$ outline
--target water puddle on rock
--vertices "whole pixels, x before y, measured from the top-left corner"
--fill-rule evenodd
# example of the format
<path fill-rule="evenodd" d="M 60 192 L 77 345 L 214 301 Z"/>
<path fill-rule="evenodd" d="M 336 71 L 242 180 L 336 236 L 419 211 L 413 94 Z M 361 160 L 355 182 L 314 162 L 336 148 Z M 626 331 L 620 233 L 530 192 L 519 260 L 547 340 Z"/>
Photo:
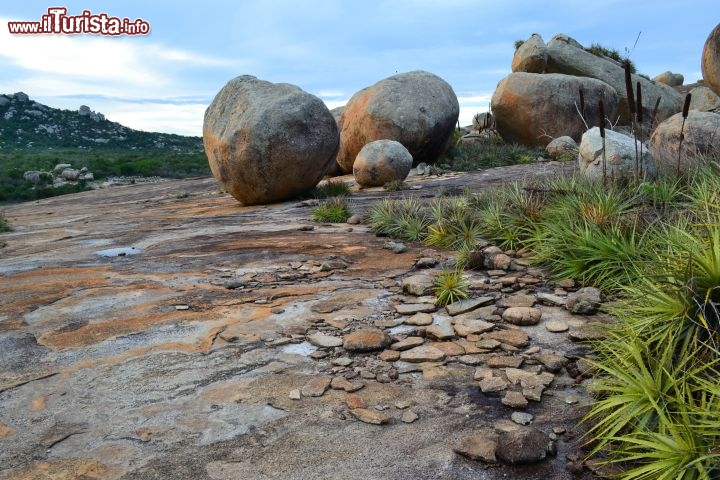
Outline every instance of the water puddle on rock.
<path fill-rule="evenodd" d="M 97 251 L 96 250 L 95 254 L 105 257 L 120 257 L 134 255 L 142 253 L 141 249 L 134 247 L 118 247 Z"/>
<path fill-rule="evenodd" d="M 317 347 L 308 342 L 303 342 L 298 344 L 290 344 L 283 347 L 282 350 L 283 353 L 298 354 L 306 357 L 310 355 L 317 350 Z"/>

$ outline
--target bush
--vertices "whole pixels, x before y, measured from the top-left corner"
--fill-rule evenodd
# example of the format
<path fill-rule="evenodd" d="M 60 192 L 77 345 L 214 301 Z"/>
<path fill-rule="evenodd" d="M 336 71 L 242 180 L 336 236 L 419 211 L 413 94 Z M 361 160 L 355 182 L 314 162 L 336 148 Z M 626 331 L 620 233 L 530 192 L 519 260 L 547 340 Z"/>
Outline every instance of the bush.
<path fill-rule="evenodd" d="M 338 223 L 343 223 L 347 221 L 352 214 L 349 209 L 346 199 L 343 197 L 333 197 L 322 202 L 314 208 L 312 215 L 312 219 L 319 222 Z"/>
<path fill-rule="evenodd" d="M 445 270 L 438 274 L 435 278 L 434 286 L 433 290 L 437 298 L 435 303 L 439 306 L 445 306 L 462 299 L 468 298 L 469 283 L 464 279 L 464 273 L 462 269 L 455 269 L 453 270 Z"/>

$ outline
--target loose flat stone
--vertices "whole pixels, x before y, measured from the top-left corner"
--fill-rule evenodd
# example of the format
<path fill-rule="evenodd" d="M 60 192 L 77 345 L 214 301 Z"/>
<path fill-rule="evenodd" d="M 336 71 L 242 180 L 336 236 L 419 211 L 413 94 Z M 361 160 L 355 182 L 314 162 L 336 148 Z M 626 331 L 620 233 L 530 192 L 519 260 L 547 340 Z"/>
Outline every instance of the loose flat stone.
<path fill-rule="evenodd" d="M 359 382 L 353 383 L 343 377 L 334 377 L 331 382 L 330 387 L 335 390 L 342 390 L 346 392 L 351 393 L 362 389 L 365 385 Z"/>
<path fill-rule="evenodd" d="M 542 353 L 534 356 L 535 360 L 543 364 L 550 372 L 555 373 L 559 372 L 567 363 L 568 359 L 561 355 L 556 355 L 553 353 Z"/>
<path fill-rule="evenodd" d="M 455 452 L 472 460 L 478 460 L 492 464 L 497 463 L 496 452 L 497 444 L 493 434 L 483 435 L 464 437 L 455 448 Z"/>
<path fill-rule="evenodd" d="M 515 294 L 501 299 L 497 302 L 497 306 L 502 308 L 519 307 L 533 307 L 537 300 L 537 298 L 535 295 L 523 294 Z"/>
<path fill-rule="evenodd" d="M 483 306 L 490 304 L 494 302 L 494 298 L 485 296 L 475 298 L 465 299 L 455 302 L 446 306 L 447 313 L 453 316 L 469 312 Z"/>
<path fill-rule="evenodd" d="M 415 422 L 419 417 L 414 411 L 410 410 L 406 410 L 403 414 L 401 418 L 401 419 L 403 423 L 407 423 L 409 424 Z"/>
<path fill-rule="evenodd" d="M 485 339 L 495 340 L 503 344 L 507 344 L 517 348 L 522 348 L 528 345 L 530 340 L 529 335 L 520 329 L 509 329 L 507 330 L 494 330 L 484 334 Z"/>
<path fill-rule="evenodd" d="M 434 276 L 426 274 L 418 274 L 402 279 L 401 286 L 404 293 L 415 296 L 423 296 L 431 293 L 434 285 Z"/>
<path fill-rule="evenodd" d="M 338 347 L 343 344 L 343 339 L 338 337 L 323 334 L 323 333 L 318 332 L 308 336 L 307 338 L 310 343 L 318 347 L 323 348 L 327 348 Z"/>
<path fill-rule="evenodd" d="M 392 350 L 401 351 L 408 350 L 415 347 L 419 346 L 425 343 L 425 339 L 422 337 L 418 337 L 412 336 L 398 342 L 392 344 L 390 347 Z"/>
<path fill-rule="evenodd" d="M 447 318 L 442 318 L 440 321 L 431 325 L 426 328 L 426 334 L 429 336 L 438 340 L 445 340 L 453 338 L 455 335 L 455 331 L 451 322 L 451 319 Z"/>
<path fill-rule="evenodd" d="M 413 315 L 417 313 L 431 313 L 437 310 L 436 304 L 432 303 L 416 303 L 412 304 L 402 303 L 404 304 L 399 304 L 394 307 L 397 313 L 401 315 Z"/>
<path fill-rule="evenodd" d="M 477 335 L 492 330 L 496 325 L 481 319 L 472 319 L 464 318 L 462 319 L 456 319 L 454 326 L 455 331 L 458 336 L 465 337 L 469 335 Z"/>
<path fill-rule="evenodd" d="M 390 417 L 376 410 L 372 410 L 364 408 L 356 408 L 350 410 L 350 414 L 352 415 L 360 421 L 364 423 L 372 424 L 377 425 L 381 425 L 389 423 Z"/>
<path fill-rule="evenodd" d="M 320 397 L 327 391 L 330 386 L 332 379 L 330 376 L 320 376 L 312 379 L 303 386 L 301 390 L 302 396 L 307 397 Z"/>
<path fill-rule="evenodd" d="M 407 325 L 421 326 L 425 326 L 433 324 L 433 317 L 429 313 L 417 313 L 407 318 L 403 319 L 403 323 Z"/>
<path fill-rule="evenodd" d="M 566 298 L 555 294 L 541 292 L 537 294 L 537 298 L 541 303 L 552 306 L 565 306 L 566 302 Z"/>
<path fill-rule="evenodd" d="M 439 361 L 445 359 L 445 353 L 441 350 L 429 345 L 422 345 L 411 349 L 401 352 L 400 360 L 407 362 L 412 362 L 416 363 L 421 362 L 426 362 Z"/>
<path fill-rule="evenodd" d="M 508 391 L 501 400 L 502 404 L 511 408 L 525 408 L 528 404 L 528 400 L 520 392 L 512 391 Z"/>
<path fill-rule="evenodd" d="M 531 424 L 534 419 L 534 415 L 524 412 L 513 412 L 511 415 L 511 420 L 516 423 L 520 425 L 527 425 Z"/>
<path fill-rule="evenodd" d="M 494 355 L 489 357 L 486 361 L 486 365 L 491 368 L 503 368 L 508 367 L 519 368 L 522 364 L 524 360 L 522 357 L 516 356 L 498 355 Z"/>
<path fill-rule="evenodd" d="M 454 357 L 459 356 L 465 354 L 465 351 L 463 347 L 454 342 L 436 342 L 431 344 L 432 346 L 444 352 L 447 357 Z"/>
<path fill-rule="evenodd" d="M 339 357 L 332 360 L 332 364 L 336 366 L 345 367 L 350 366 L 353 362 L 352 358 L 347 357 Z"/>
<path fill-rule="evenodd" d="M 569 330 L 569 326 L 566 321 L 560 320 L 550 320 L 546 322 L 545 321 L 544 325 L 547 330 L 552 333 L 560 333 L 565 332 Z"/>
<path fill-rule="evenodd" d="M 399 360 L 400 356 L 400 352 L 395 350 L 383 350 L 378 356 L 379 359 L 386 362 L 393 362 Z"/>
<path fill-rule="evenodd" d="M 485 393 L 489 393 L 498 392 L 507 389 L 508 385 L 506 381 L 500 377 L 486 377 L 481 380 L 479 385 L 482 392 Z"/>
<path fill-rule="evenodd" d="M 464 349 L 466 354 L 477 354 L 486 353 L 487 351 L 477 346 L 475 342 L 471 342 L 464 339 L 459 339 L 454 341 Z"/>
<path fill-rule="evenodd" d="M 542 401 L 542 395 L 545 390 L 545 387 L 541 385 L 536 385 L 532 386 L 527 386 L 523 387 L 522 392 L 523 396 L 529 400 L 538 402 Z"/>
<path fill-rule="evenodd" d="M 491 351 L 496 349 L 502 345 L 500 341 L 493 339 L 481 339 L 474 343 L 479 348 L 486 351 Z"/>
<path fill-rule="evenodd" d="M 382 330 L 375 328 L 363 328 L 345 336 L 343 346 L 346 350 L 356 352 L 365 352 L 377 350 L 381 350 L 388 346 L 391 342 L 391 338 Z"/>
<path fill-rule="evenodd" d="M 325 322 L 326 323 L 330 326 L 339 330 L 343 330 L 344 329 L 348 326 L 350 322 L 348 320 L 342 319 L 326 319 Z"/>
<path fill-rule="evenodd" d="M 503 312 L 502 317 L 504 321 L 520 326 L 525 326 L 536 325 L 540 320 L 542 316 L 542 311 L 539 309 L 531 307 L 510 307 Z"/>
<path fill-rule="evenodd" d="M 500 433 L 497 441 L 496 456 L 501 460 L 512 465 L 537 463 L 547 458 L 549 447 L 552 443 L 548 435 L 532 427 L 518 427 L 517 429 Z"/>
<path fill-rule="evenodd" d="M 483 363 L 483 358 L 479 355 L 461 355 L 456 358 L 457 361 L 463 364 L 473 366 L 479 365 Z"/>
<path fill-rule="evenodd" d="M 596 324 L 585 324 L 585 325 L 574 327 L 569 331 L 568 336 L 569 339 L 574 342 L 588 342 L 603 339 L 605 336 L 604 332 Z"/>
<path fill-rule="evenodd" d="M 294 389 L 289 392 L 289 398 L 292 400 L 300 400 L 301 398 L 301 393 L 300 389 Z"/>
<path fill-rule="evenodd" d="M 493 370 L 488 368 L 476 368 L 473 379 L 477 380 L 481 380 L 487 378 L 493 377 Z"/>

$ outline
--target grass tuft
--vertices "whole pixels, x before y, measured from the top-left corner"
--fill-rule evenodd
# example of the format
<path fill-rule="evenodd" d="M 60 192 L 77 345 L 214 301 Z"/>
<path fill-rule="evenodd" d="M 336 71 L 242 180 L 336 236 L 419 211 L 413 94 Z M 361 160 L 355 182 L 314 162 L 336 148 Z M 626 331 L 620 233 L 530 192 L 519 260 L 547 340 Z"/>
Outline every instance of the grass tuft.
<path fill-rule="evenodd" d="M 339 196 L 337 197 L 333 197 L 320 202 L 313 210 L 312 215 L 312 220 L 319 222 L 336 223 L 345 223 L 352 215 L 345 197 Z"/>

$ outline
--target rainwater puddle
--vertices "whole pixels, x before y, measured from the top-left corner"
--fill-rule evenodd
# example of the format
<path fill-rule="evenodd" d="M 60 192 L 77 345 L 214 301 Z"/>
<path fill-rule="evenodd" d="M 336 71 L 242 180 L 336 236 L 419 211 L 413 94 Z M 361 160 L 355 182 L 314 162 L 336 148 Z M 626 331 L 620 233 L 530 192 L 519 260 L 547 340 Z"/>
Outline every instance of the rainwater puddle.
<path fill-rule="evenodd" d="M 107 249 L 104 250 L 96 251 L 95 254 L 105 257 L 119 257 L 140 254 L 138 253 L 143 253 L 141 249 L 134 247 L 119 247 L 115 248 Z"/>
<path fill-rule="evenodd" d="M 304 356 L 308 356 L 317 350 L 317 347 L 308 342 L 304 342 L 297 344 L 291 344 L 287 345 L 282 348 L 282 352 L 285 353 L 296 354 Z"/>

